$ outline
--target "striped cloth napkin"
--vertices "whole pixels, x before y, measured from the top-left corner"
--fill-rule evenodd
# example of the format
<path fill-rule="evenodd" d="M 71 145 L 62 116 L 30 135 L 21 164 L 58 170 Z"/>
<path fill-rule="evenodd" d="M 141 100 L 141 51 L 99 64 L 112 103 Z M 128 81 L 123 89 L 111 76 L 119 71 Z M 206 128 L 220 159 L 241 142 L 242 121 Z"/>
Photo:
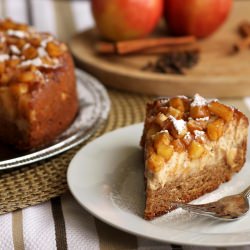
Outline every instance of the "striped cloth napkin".
<path fill-rule="evenodd" d="M 250 250 L 250 246 L 225 248 L 186 246 L 181 246 L 158 242 L 139 237 L 134 236 L 113 228 L 94 218 L 79 205 L 68 192 L 61 197 L 55 198 L 48 202 L 38 205 L 30 207 L 0 216 L 0 250 L 10 250 L 14 249 L 21 250 L 51 250 L 55 249 L 62 250 L 114 250 L 130 250 L 134 249 L 143 250 Z"/>

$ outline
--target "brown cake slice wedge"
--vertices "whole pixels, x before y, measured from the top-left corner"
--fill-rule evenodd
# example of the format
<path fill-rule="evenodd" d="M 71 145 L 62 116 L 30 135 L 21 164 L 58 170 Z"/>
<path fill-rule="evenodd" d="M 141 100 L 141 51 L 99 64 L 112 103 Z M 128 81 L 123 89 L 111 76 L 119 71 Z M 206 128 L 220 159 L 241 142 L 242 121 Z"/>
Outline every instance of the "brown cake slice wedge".
<path fill-rule="evenodd" d="M 147 110 L 143 135 L 141 140 L 141 144 L 144 150 L 145 164 L 146 202 L 144 214 L 145 219 L 149 220 L 175 209 L 170 203 L 176 201 L 186 203 L 218 188 L 220 184 L 230 180 L 233 174 L 239 171 L 245 163 L 246 155 L 248 127 L 249 123 L 247 117 L 237 109 L 223 104 L 216 100 L 208 101 L 197 94 L 192 98 L 188 98 L 184 96 L 179 96 L 169 99 L 159 99 L 147 105 Z"/>

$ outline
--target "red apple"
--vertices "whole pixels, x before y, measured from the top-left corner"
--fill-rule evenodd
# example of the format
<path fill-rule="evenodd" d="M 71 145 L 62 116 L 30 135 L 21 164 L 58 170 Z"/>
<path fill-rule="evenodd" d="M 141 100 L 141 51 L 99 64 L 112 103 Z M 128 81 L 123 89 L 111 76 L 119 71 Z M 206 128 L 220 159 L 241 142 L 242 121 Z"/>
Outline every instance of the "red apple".
<path fill-rule="evenodd" d="M 230 11 L 232 6 L 232 0 L 165 0 L 164 12 L 167 24 L 171 32 L 175 35 L 193 35 L 199 38 L 203 38 L 208 36 L 211 34 L 224 22 Z"/>
<path fill-rule="evenodd" d="M 132 39 L 144 37 L 148 35 L 154 29 L 162 15 L 163 9 L 163 0 L 92 0 L 92 12 L 98 29 L 102 36 L 110 40 L 114 41 Z"/>

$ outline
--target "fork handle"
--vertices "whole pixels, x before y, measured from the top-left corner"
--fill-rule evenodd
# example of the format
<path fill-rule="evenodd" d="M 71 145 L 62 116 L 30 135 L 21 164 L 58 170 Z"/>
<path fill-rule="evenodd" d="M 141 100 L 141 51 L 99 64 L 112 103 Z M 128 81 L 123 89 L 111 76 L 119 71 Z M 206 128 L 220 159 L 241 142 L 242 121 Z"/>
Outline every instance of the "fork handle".
<path fill-rule="evenodd" d="M 240 193 L 246 197 L 248 197 L 250 194 L 250 186 L 248 186 L 245 190 Z"/>

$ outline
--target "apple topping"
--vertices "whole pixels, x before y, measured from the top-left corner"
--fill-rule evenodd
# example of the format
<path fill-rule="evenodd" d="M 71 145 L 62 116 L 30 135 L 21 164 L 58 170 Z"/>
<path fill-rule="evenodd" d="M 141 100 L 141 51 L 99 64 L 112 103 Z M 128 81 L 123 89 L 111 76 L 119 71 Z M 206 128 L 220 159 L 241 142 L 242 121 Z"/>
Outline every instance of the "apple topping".
<path fill-rule="evenodd" d="M 174 148 L 174 152 L 175 151 L 179 153 L 183 152 L 184 150 L 185 152 L 186 147 L 185 149 L 185 144 L 180 140 L 182 139 L 176 139 L 172 141 L 171 144 L 172 144 Z"/>
<path fill-rule="evenodd" d="M 31 46 L 27 47 L 29 48 L 24 49 L 22 53 L 27 60 L 28 58 L 28 60 L 36 58 L 38 55 L 38 53 L 35 47 Z"/>
<path fill-rule="evenodd" d="M 190 117 L 192 117 L 194 119 L 208 117 L 209 115 L 209 110 L 207 106 L 191 106 L 190 111 Z"/>
<path fill-rule="evenodd" d="M 192 134 L 188 131 L 182 139 L 183 142 L 185 146 L 189 146 L 190 144 L 194 139 L 194 135 Z"/>
<path fill-rule="evenodd" d="M 191 160 L 199 159 L 205 151 L 204 147 L 198 142 L 194 140 L 190 143 L 190 144 L 188 148 L 188 154 Z"/>
<path fill-rule="evenodd" d="M 20 59 L 18 58 L 12 58 L 12 59 L 6 62 L 6 65 L 11 68 L 15 68 L 19 65 L 20 61 Z"/>
<path fill-rule="evenodd" d="M 158 113 L 155 119 L 155 122 L 162 127 L 163 127 L 165 119 L 166 120 L 167 120 L 167 116 L 162 113 Z"/>
<path fill-rule="evenodd" d="M 162 144 L 169 145 L 171 141 L 171 137 L 168 132 L 169 131 L 160 131 L 162 132 L 158 132 L 153 138 L 154 142 L 154 148 L 157 149 L 159 144 Z"/>
<path fill-rule="evenodd" d="M 148 159 L 147 164 L 148 169 L 152 171 L 153 172 L 159 172 L 164 166 L 165 162 L 164 157 L 161 156 L 154 153 L 153 154 L 152 153 Z"/>
<path fill-rule="evenodd" d="M 207 129 L 207 133 L 208 137 L 211 141 L 215 141 L 219 139 L 223 134 L 224 130 L 224 122 L 225 124 L 224 120 L 219 118 L 220 119 L 217 119 L 209 123 L 208 122 Z"/>
<path fill-rule="evenodd" d="M 212 113 L 220 117 L 227 122 L 231 121 L 233 117 L 234 112 L 232 108 L 225 105 L 216 101 L 213 101 L 209 103 L 208 107 L 211 113 Z"/>
<path fill-rule="evenodd" d="M 1 30 L 16 29 L 16 24 L 10 19 L 6 19 L 2 22 L 0 22 L 0 28 Z"/>
<path fill-rule="evenodd" d="M 189 110 L 189 106 L 190 104 L 189 100 L 186 98 L 178 97 L 174 97 L 170 99 L 169 104 L 171 106 L 176 109 L 177 109 L 182 112 L 184 113 L 184 112 Z"/>
<path fill-rule="evenodd" d="M 29 39 L 29 43 L 34 47 L 36 48 L 40 46 L 42 40 L 41 39 L 39 36 L 35 36 L 37 37 L 33 37 Z"/>
<path fill-rule="evenodd" d="M 169 120 L 171 121 L 171 125 L 169 131 L 170 129 L 170 134 L 175 138 L 180 138 L 184 137 L 184 136 L 187 132 L 187 128 L 186 123 L 185 121 L 181 119 L 182 120 L 178 120 L 172 116 L 169 116 Z"/>
<path fill-rule="evenodd" d="M 46 49 L 48 53 L 51 57 L 57 57 L 61 56 L 63 52 L 58 43 L 57 45 L 55 42 L 48 42 L 47 47 L 46 45 Z"/>
<path fill-rule="evenodd" d="M 177 119 L 182 119 L 183 113 L 183 112 L 178 109 L 177 109 L 173 107 L 171 105 L 168 109 L 167 115 L 170 116 L 172 116 L 176 118 Z"/>
<path fill-rule="evenodd" d="M 36 79 L 36 74 L 34 72 L 28 71 L 23 71 L 25 72 L 21 72 L 18 76 L 17 79 L 18 81 L 26 83 L 27 82 L 34 82 Z"/>
<path fill-rule="evenodd" d="M 207 123 L 207 121 L 199 120 L 197 120 L 189 119 L 187 123 L 188 130 L 191 132 L 195 131 L 196 130 L 201 130 L 201 131 L 205 129 L 206 129 Z"/>
<path fill-rule="evenodd" d="M 160 129 L 159 125 L 155 124 L 150 124 L 148 130 L 147 131 L 146 138 L 152 138 L 150 137 L 156 134 L 156 133 L 160 131 Z"/>
<path fill-rule="evenodd" d="M 163 131 L 158 133 L 153 137 L 154 148 L 157 154 L 163 157 L 165 161 L 168 161 L 171 157 L 174 151 L 173 147 L 174 146 L 170 145 L 171 137 L 167 131 Z"/>

